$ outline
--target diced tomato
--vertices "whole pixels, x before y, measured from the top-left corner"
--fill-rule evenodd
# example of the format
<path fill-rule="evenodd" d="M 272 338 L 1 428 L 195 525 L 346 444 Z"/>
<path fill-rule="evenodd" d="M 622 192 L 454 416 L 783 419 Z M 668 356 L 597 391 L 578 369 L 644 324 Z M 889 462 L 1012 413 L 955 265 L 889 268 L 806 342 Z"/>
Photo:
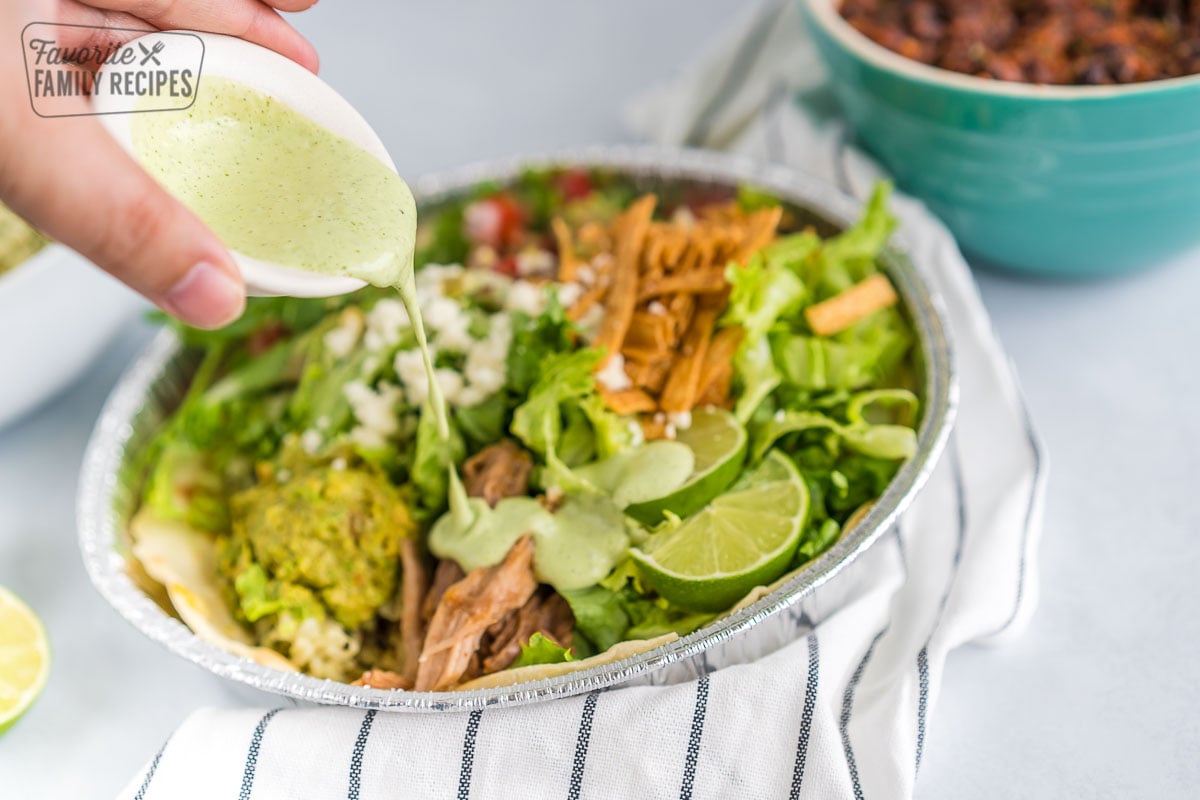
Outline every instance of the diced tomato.
<path fill-rule="evenodd" d="M 525 212 L 510 194 L 500 193 L 472 203 L 464 210 L 464 218 L 467 238 L 472 242 L 499 248 L 510 245 L 519 239 L 525 223 Z"/>
<path fill-rule="evenodd" d="M 592 193 L 594 187 L 587 171 L 579 169 L 565 171 L 557 177 L 557 185 L 565 200 L 575 200 L 583 198 Z"/>
<path fill-rule="evenodd" d="M 493 271 L 507 276 L 512 278 L 516 278 L 518 274 L 517 263 L 515 256 L 504 256 L 497 261 L 493 267 Z"/>

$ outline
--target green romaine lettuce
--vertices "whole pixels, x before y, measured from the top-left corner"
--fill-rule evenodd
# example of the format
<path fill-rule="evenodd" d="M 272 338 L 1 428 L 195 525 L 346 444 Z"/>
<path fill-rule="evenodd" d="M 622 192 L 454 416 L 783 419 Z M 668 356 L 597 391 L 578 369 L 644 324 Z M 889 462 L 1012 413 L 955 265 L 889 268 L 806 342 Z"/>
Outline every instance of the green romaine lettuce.
<path fill-rule="evenodd" d="M 509 668 L 515 668 L 543 664 L 563 663 L 577 660 L 570 649 L 561 647 L 539 631 L 533 634 L 528 643 L 522 645 L 520 654 Z"/>

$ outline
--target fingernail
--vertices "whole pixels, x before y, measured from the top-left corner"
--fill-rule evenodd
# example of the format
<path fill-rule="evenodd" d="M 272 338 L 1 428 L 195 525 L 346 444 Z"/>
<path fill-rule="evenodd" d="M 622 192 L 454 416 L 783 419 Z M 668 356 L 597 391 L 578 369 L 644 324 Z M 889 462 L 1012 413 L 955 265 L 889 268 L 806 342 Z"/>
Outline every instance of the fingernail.
<path fill-rule="evenodd" d="M 162 302 L 164 310 L 185 322 L 198 328 L 213 329 L 223 327 L 240 317 L 245 307 L 245 290 L 237 281 L 216 265 L 206 262 L 199 262 L 168 291 Z"/>

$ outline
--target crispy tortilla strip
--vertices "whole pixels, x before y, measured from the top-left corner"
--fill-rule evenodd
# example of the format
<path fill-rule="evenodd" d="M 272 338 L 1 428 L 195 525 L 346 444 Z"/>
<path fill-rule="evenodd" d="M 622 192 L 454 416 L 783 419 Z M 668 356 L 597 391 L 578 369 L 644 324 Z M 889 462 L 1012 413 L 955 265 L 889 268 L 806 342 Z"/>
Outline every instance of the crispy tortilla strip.
<path fill-rule="evenodd" d="M 217 570 L 218 557 L 215 543 L 207 536 L 181 523 L 162 521 L 143 508 L 132 521 L 133 554 L 150 577 L 164 586 L 173 607 L 181 619 L 199 638 L 236 655 L 266 666 L 286 671 L 296 671 L 296 667 L 280 654 L 268 648 L 255 646 L 252 634 L 235 619 L 220 590 L 220 580 Z"/>
<path fill-rule="evenodd" d="M 838 294 L 805 309 L 805 316 L 812 331 L 819 336 L 831 336 L 847 328 L 871 314 L 895 304 L 899 299 L 887 276 L 880 273 L 871 276 Z"/>
<path fill-rule="evenodd" d="M 643 438 L 646 442 L 667 439 L 674 439 L 674 427 L 669 427 L 665 415 L 654 415 L 652 416 L 643 416 L 639 418 L 639 423 L 643 434 Z M 672 433 L 669 437 L 668 433 Z"/>
<path fill-rule="evenodd" d="M 702 309 L 696 314 L 692 325 L 685 337 L 682 349 L 682 355 L 674 364 L 660 398 L 660 405 L 663 410 L 670 412 L 688 411 L 694 407 L 699 390 L 699 383 L 701 371 L 715 324 L 719 314 L 715 309 Z"/>
<path fill-rule="evenodd" d="M 732 365 L 728 365 L 718 372 L 712 375 L 708 383 L 702 385 L 696 401 L 696 406 L 714 406 L 727 409 L 732 409 L 733 405 L 731 394 L 732 379 L 733 373 Z"/>
<path fill-rule="evenodd" d="M 654 195 L 646 195 L 637 201 L 618 218 L 616 225 L 617 230 L 613 281 L 605 301 L 605 315 L 595 345 L 604 348 L 608 354 L 619 353 L 631 323 L 636 304 L 639 264 L 645 237 L 657 200 Z"/>
<path fill-rule="evenodd" d="M 622 350 L 627 353 L 631 349 L 640 348 L 653 351 L 657 353 L 663 351 L 670 345 L 672 332 L 672 321 L 664 314 L 657 314 L 646 311 L 636 311 Z"/>
<path fill-rule="evenodd" d="M 636 372 L 630 370 L 627 360 L 627 369 L 635 385 L 642 385 L 645 391 L 655 396 L 661 393 L 667 381 L 673 361 L 670 356 L 653 361 L 645 362 L 637 362 Z M 635 373 L 638 377 L 632 377 Z"/>
<path fill-rule="evenodd" d="M 598 281 L 592 287 L 585 291 L 566 313 L 567 318 L 574 322 L 578 322 L 598 303 L 603 299 L 608 287 L 606 283 Z"/>
<path fill-rule="evenodd" d="M 422 606 L 429 589 L 429 578 L 419 544 L 415 539 L 408 538 L 402 542 L 400 551 L 401 581 L 400 655 L 403 668 L 403 677 L 411 688 L 416 678 L 418 662 L 425 634 Z"/>
<path fill-rule="evenodd" d="M 689 271 L 684 271 L 661 278 L 644 280 L 638 290 L 638 302 L 645 302 L 659 296 L 681 292 L 697 294 L 724 291 L 728 285 L 725 278 L 725 268 L 721 266 Z"/>
<path fill-rule="evenodd" d="M 507 670 L 483 676 L 465 683 L 457 688 L 464 690 L 496 687 L 551 678 L 611 663 L 638 655 L 678 639 L 678 635 L 672 632 L 652 639 L 620 642 L 603 653 L 578 661 L 536 665 Z"/>
<path fill-rule="evenodd" d="M 419 691 L 438 691 L 453 688 L 470 671 L 478 667 L 478 651 L 481 639 L 489 628 L 526 603 L 538 588 L 532 569 L 533 537 L 527 534 L 517 540 L 501 563 L 492 567 L 476 569 L 446 590 L 430 623 L 424 647 L 419 659 L 415 689 Z"/>
<path fill-rule="evenodd" d="M 555 217 L 550 224 L 556 241 L 558 252 L 558 282 L 572 282 L 576 280 L 578 264 L 571 232 L 569 226 L 559 217 Z"/>
<path fill-rule="evenodd" d="M 610 234 L 605 225 L 595 221 L 589 221 L 582 224 L 577 231 L 576 240 L 577 247 L 580 252 L 586 252 L 592 255 L 598 253 L 611 251 L 612 246 Z"/>
<path fill-rule="evenodd" d="M 412 690 L 413 682 L 406 677 L 392 671 L 375 669 L 364 672 L 360 678 L 354 681 L 351 685 L 368 687 L 385 690 Z"/>
<path fill-rule="evenodd" d="M 689 328 L 691 324 L 696 305 L 695 296 L 690 294 L 676 294 L 666 303 L 667 315 L 672 321 L 674 332 L 673 341 L 677 344 Z"/>
<path fill-rule="evenodd" d="M 733 359 L 744 334 L 743 329 L 739 326 L 730 326 L 717 331 L 709 344 L 700 375 L 697 405 L 715 405 L 724 407 L 730 400 L 730 389 L 733 372 Z"/>
<path fill-rule="evenodd" d="M 775 236 L 783 211 L 781 206 L 761 209 L 749 215 L 747 222 L 745 237 L 738 248 L 735 260 L 742 264 L 754 254 L 770 243 Z"/>
<path fill-rule="evenodd" d="M 602 390 L 600 393 L 608 407 L 615 412 L 622 415 L 653 411 L 657 408 L 656 402 L 650 395 L 639 389 L 628 389 L 617 391 Z"/>

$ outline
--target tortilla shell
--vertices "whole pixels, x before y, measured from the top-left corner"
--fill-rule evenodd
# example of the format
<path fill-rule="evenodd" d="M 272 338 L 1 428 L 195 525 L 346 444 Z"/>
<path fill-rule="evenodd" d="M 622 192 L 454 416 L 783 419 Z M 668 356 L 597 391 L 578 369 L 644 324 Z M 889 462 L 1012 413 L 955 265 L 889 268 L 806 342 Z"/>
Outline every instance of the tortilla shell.
<path fill-rule="evenodd" d="M 480 677 L 456 687 L 456 690 L 463 690 L 498 687 L 556 677 L 621 660 L 650 650 L 679 638 L 676 633 L 672 632 L 651 639 L 623 641 L 616 644 L 604 652 L 588 658 L 575 661 L 533 665 L 504 670 Z"/>
<path fill-rule="evenodd" d="M 235 619 L 221 593 L 217 569 L 217 553 L 215 543 L 207 536 L 181 523 L 162 520 L 143 510 L 131 522 L 134 556 L 148 575 L 164 587 L 175 611 L 185 624 L 201 639 L 236 655 L 266 666 L 286 671 L 296 671 L 295 667 L 282 655 L 268 648 L 255 646 L 250 632 Z"/>

